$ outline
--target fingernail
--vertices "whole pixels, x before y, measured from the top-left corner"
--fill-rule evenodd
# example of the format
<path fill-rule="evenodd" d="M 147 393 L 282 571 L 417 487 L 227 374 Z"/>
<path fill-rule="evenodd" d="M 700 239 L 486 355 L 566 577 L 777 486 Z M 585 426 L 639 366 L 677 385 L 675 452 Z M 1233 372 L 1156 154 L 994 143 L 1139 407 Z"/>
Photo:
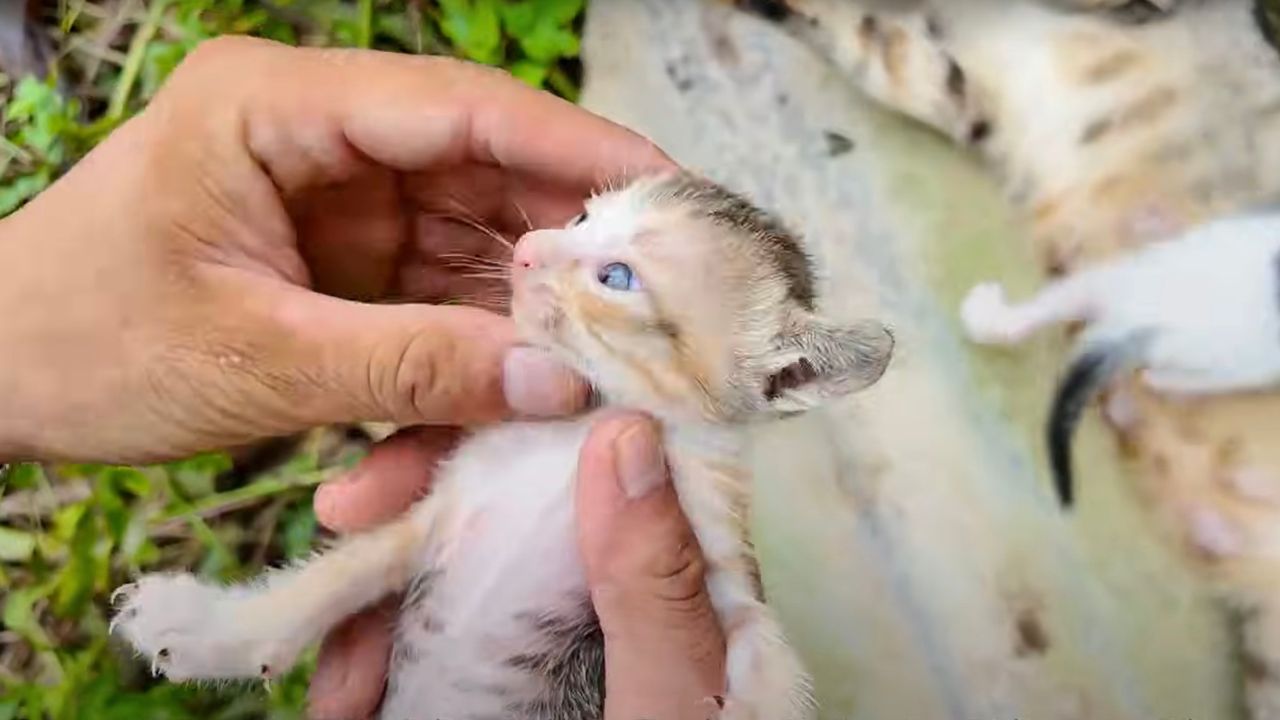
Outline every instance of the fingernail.
<path fill-rule="evenodd" d="M 504 362 L 504 392 L 508 405 L 518 414 L 530 417 L 550 417 L 568 415 L 580 409 L 585 403 L 587 393 L 585 384 L 577 375 L 543 351 L 528 347 L 516 347 L 509 351 Z"/>
<path fill-rule="evenodd" d="M 614 440 L 615 460 L 619 482 L 625 494 L 631 499 L 637 499 L 649 494 L 663 484 L 667 477 L 667 469 L 659 437 L 652 424 L 644 421 L 635 421 Z"/>

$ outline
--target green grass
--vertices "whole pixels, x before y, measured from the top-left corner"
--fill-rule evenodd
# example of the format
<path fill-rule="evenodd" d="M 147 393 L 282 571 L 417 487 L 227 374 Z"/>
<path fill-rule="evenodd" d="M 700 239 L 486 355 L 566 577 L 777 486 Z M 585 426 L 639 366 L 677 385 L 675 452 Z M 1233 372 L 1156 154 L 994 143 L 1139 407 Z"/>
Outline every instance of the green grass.
<path fill-rule="evenodd" d="M 358 459 L 368 443 L 335 431 L 318 429 L 290 459 L 268 471 L 245 474 L 226 454 L 212 454 L 158 467 L 20 465 L 0 485 L 0 720 L 124 720 L 302 718 L 310 659 L 270 690 L 258 685 L 211 687 L 178 686 L 151 677 L 147 667 L 107 636 L 110 591 L 140 572 L 183 567 L 220 580 L 246 579 L 266 566 L 307 554 L 320 535 L 310 502 L 315 485 Z M 410 53 L 450 54 L 506 68 L 525 81 L 576 100 L 578 36 L 583 0 L 61 0 L 51 31 L 58 51 L 56 69 L 48 77 L 0 78 L 0 217 L 22 206 L 146 103 L 181 59 L 200 41 L 222 34 L 252 34 L 292 44 L 366 47 Z"/>

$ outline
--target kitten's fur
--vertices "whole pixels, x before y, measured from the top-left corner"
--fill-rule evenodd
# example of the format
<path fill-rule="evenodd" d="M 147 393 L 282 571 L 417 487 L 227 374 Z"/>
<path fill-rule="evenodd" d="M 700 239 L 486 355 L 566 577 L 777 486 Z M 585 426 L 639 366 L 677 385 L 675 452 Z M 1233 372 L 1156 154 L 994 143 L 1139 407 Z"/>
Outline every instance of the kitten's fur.
<path fill-rule="evenodd" d="M 517 244 L 513 266 L 513 314 L 527 341 L 553 351 L 592 380 L 608 404 L 643 409 L 661 420 L 675 488 L 708 564 L 707 589 L 728 637 L 726 718 L 789 720 L 812 716 L 807 676 L 764 600 L 748 529 L 751 487 L 743 446 L 747 425 L 800 411 L 875 383 L 885 370 L 894 342 L 879 323 L 835 327 L 815 314 L 812 268 L 797 240 L 769 216 L 717 185 L 682 174 L 648 178 L 590 200 L 585 214 L 563 229 L 532 231 Z M 304 565 L 271 573 L 252 585 L 219 588 L 187 575 L 150 575 L 125 589 L 115 628 L 173 680 L 272 677 L 288 669 L 302 651 L 343 618 L 389 594 L 409 590 L 400 617 L 382 718 L 592 720 L 602 715 L 602 635 L 590 605 L 575 538 L 574 479 L 578 454 L 594 416 L 565 421 L 505 424 L 476 432 L 447 463 L 429 495 L 398 521 L 347 539 Z M 623 291 L 603 285 L 603 269 L 616 262 L 627 263 L 640 283 Z"/>

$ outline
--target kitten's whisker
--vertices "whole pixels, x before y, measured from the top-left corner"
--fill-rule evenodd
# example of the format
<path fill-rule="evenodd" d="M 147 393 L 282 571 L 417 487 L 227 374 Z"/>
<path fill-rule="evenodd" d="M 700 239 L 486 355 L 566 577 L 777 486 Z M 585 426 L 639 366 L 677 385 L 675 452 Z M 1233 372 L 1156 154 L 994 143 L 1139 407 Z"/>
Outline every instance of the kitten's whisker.
<path fill-rule="evenodd" d="M 500 259 L 492 257 L 480 255 L 476 255 L 459 252 L 445 252 L 438 255 L 442 258 L 453 258 L 473 260 L 478 262 L 482 262 L 500 264 L 505 264 L 509 261 L 505 259 Z"/>
<path fill-rule="evenodd" d="M 490 258 L 486 258 L 457 253 L 442 253 L 439 257 L 443 264 L 452 267 L 476 269 L 509 270 L 509 263 Z"/>
<path fill-rule="evenodd" d="M 443 262 L 457 264 L 467 264 L 477 266 L 498 268 L 503 267 L 508 267 L 509 263 L 499 261 L 468 257 L 464 256 L 443 254 L 438 258 Z"/>
<path fill-rule="evenodd" d="M 479 308 L 505 312 L 509 310 L 510 298 L 500 296 L 471 294 L 461 294 L 450 297 L 450 304 L 463 304 Z"/>
<path fill-rule="evenodd" d="M 519 202 L 513 200 L 513 204 L 518 212 L 519 212 L 528 231 L 532 231 L 535 229 L 528 214 Z"/>
<path fill-rule="evenodd" d="M 450 203 L 458 210 L 458 215 L 454 218 L 483 233 L 498 241 L 509 249 L 514 249 L 514 243 L 486 223 L 477 215 L 455 198 L 450 198 Z"/>
<path fill-rule="evenodd" d="M 511 273 L 504 269 L 483 267 L 481 266 L 452 266 L 449 268 L 464 276 L 471 274 L 495 278 L 500 278 L 508 280 L 511 278 Z"/>
<path fill-rule="evenodd" d="M 468 279 L 491 280 L 509 281 L 511 278 L 510 274 L 486 272 L 472 272 L 470 273 L 462 273 L 461 277 Z"/>
<path fill-rule="evenodd" d="M 514 250 L 514 243 L 496 230 L 473 217 L 462 216 L 455 213 L 424 213 L 423 217 L 455 221 L 467 226 L 497 241 L 508 250 Z"/>

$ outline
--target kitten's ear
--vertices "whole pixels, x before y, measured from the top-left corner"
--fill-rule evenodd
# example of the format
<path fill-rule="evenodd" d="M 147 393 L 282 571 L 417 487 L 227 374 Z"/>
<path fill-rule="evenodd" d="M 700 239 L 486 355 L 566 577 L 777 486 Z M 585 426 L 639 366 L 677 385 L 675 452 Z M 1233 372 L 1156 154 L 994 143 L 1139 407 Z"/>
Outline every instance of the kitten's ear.
<path fill-rule="evenodd" d="M 874 321 L 866 321 L 847 326 L 838 326 L 810 317 L 796 324 L 784 340 L 781 367 L 766 380 L 765 398 L 772 410 L 787 414 L 807 411 L 831 399 L 855 393 L 876 383 L 884 375 L 893 354 L 895 343 L 893 334 L 883 325 Z"/>

